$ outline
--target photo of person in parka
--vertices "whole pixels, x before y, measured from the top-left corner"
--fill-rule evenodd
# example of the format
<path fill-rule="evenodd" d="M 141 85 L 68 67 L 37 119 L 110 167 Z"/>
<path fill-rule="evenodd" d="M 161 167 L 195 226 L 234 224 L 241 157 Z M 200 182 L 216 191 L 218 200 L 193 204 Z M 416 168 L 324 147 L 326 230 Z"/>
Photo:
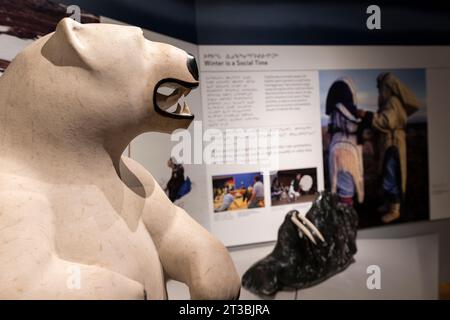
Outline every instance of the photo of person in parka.
<path fill-rule="evenodd" d="M 364 179 L 363 168 L 362 147 L 359 143 L 358 139 L 360 119 L 357 118 L 356 94 L 351 78 L 342 78 L 335 81 L 331 86 L 328 91 L 326 102 L 326 113 L 329 117 L 328 132 L 330 136 L 330 141 L 328 161 L 331 192 L 338 195 L 339 202 L 352 206 L 355 194 L 357 195 L 358 203 L 362 203 L 364 199 Z"/>
<path fill-rule="evenodd" d="M 381 158 L 382 186 L 385 196 L 388 201 L 388 205 L 382 217 L 383 223 L 390 223 L 400 218 L 400 208 L 402 200 L 406 190 L 407 173 L 406 138 L 406 127 L 408 118 L 421 107 L 415 94 L 398 79 L 394 74 L 388 72 L 380 74 L 377 78 L 378 96 L 378 104 L 379 110 L 375 113 L 362 110 L 357 110 L 357 116 L 362 119 L 362 125 L 371 128 L 379 133 L 379 139 Z"/>

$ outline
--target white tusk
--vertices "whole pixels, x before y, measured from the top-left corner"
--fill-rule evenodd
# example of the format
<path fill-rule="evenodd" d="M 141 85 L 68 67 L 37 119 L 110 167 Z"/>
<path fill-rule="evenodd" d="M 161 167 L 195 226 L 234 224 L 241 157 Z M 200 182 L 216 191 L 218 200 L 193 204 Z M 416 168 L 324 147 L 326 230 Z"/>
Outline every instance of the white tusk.
<path fill-rule="evenodd" d="M 317 244 L 313 236 L 307 228 L 297 219 L 296 215 L 292 215 L 291 218 L 291 220 L 314 244 Z"/>
<path fill-rule="evenodd" d="M 322 193 L 319 193 L 318 197 L 314 200 L 317 201 L 317 202 L 321 200 L 322 198 Z"/>
<path fill-rule="evenodd" d="M 299 214 L 298 213 L 298 218 L 303 222 L 311 229 L 312 229 L 313 233 L 317 235 L 319 239 L 323 242 L 325 242 L 325 240 L 322 234 L 321 233 L 310 220 L 305 217 L 304 217 Z"/>
<path fill-rule="evenodd" d="M 190 115 L 191 113 L 189 108 L 187 104 L 185 103 L 187 102 L 184 102 L 183 109 L 182 113 L 185 114 Z"/>
<path fill-rule="evenodd" d="M 181 89 L 176 89 L 168 96 L 157 92 L 156 95 L 156 99 L 158 106 L 164 110 L 166 110 L 175 104 L 182 95 L 183 93 L 179 90 Z"/>

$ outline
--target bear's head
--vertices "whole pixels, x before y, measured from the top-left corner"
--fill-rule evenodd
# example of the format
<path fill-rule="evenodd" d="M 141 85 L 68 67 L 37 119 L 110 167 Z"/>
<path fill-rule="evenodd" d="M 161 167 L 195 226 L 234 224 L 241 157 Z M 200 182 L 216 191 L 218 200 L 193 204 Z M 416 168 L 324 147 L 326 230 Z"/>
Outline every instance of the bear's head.
<path fill-rule="evenodd" d="M 14 109 L 15 114 L 21 121 L 23 127 L 27 119 L 32 121 L 34 127 L 47 128 L 50 135 L 80 134 L 108 139 L 121 137 L 125 140 L 130 140 L 141 133 L 151 131 L 169 133 L 178 128 L 187 128 L 194 117 L 186 104 L 177 102 L 198 85 L 198 70 L 194 57 L 186 52 L 171 45 L 150 41 L 144 38 L 141 28 L 108 24 L 81 24 L 69 18 L 63 18 L 58 24 L 55 32 L 39 39 L 22 51 L 14 60 L 0 79 L 0 96 L 7 97 L 5 104 Z M 161 93 L 163 87 L 167 87 L 166 92 Z"/>

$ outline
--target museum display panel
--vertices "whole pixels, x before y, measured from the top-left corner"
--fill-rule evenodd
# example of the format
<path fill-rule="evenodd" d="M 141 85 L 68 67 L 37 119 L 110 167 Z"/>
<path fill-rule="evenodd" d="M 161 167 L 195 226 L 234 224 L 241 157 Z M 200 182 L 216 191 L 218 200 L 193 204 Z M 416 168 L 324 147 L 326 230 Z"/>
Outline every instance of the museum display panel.
<path fill-rule="evenodd" d="M 27 21 L 37 10 L 34 1 L 24 0 L 0 5 L 6 16 L 0 20 L 0 82 L 2 146 L 2 210 L 9 213 L 17 204 L 26 224 L 13 222 L 18 217 L 3 215 L 0 226 L 12 223 L 17 227 L 0 233 L 5 251 L 1 256 L 4 299 L 88 298 L 99 299 L 161 299 L 165 298 L 238 299 L 242 279 L 242 298 L 273 296 L 277 299 L 336 297 L 321 290 L 336 281 L 357 281 L 369 272 L 368 249 L 378 253 L 381 266 L 403 248 L 421 253 L 425 242 L 431 254 L 407 255 L 385 273 L 393 279 L 400 266 L 419 260 L 433 271 L 422 277 L 430 286 L 411 286 L 410 298 L 436 298 L 437 282 L 448 281 L 448 255 L 444 252 L 448 238 L 435 236 L 448 230 L 449 207 L 447 138 L 449 113 L 446 96 L 450 75 L 449 46 L 255 45 L 216 45 L 188 42 L 104 16 L 80 12 L 81 24 L 69 18 L 67 7 L 43 0 L 38 13 L 46 19 Z M 30 287 L 27 279 L 12 285 L 12 279 L 51 256 L 51 267 L 43 269 L 45 287 Z M 67 269 L 74 266 L 89 278 L 81 291 L 65 291 Z M 378 296 L 361 294 L 365 298 L 400 298 L 403 292 L 391 287 Z M 41 258 L 29 258 L 31 241 L 43 249 Z M 393 249 L 382 254 L 380 248 L 389 242 Z M 46 220 L 36 221 L 32 213 L 43 213 Z M 19 257 L 9 258 L 19 247 L 25 253 Z M 111 284 L 122 283 L 120 290 L 111 290 Z M 420 266 L 409 273 L 422 275 Z M 410 242 L 391 239 L 409 236 Z M 248 251 L 251 262 L 241 256 Z M 15 238 L 17 247 L 7 246 Z"/>

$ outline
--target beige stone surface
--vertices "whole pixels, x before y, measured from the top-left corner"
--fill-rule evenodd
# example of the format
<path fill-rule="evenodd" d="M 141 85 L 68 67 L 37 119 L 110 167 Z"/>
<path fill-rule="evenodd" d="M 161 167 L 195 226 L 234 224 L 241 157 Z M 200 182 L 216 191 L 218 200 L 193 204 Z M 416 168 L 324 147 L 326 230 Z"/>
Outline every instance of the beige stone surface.
<path fill-rule="evenodd" d="M 146 40 L 140 28 L 103 24 L 80 24 L 66 17 L 59 23 L 55 32 L 39 39 L 23 50 L 14 60 L 0 79 L 0 299 L 144 299 L 166 299 L 165 281 L 169 278 L 186 283 L 192 298 L 235 298 L 241 285 L 238 275 L 225 247 L 181 209 L 173 205 L 151 175 L 138 163 L 121 155 L 130 141 L 139 134 L 150 131 L 170 133 L 177 128 L 186 128 L 193 118 L 189 115 L 173 117 L 163 112 L 156 113 L 153 98 L 156 84 L 162 79 L 172 78 L 193 86 L 198 84 L 187 68 L 188 53 L 173 46 Z M 173 95 L 156 97 L 157 103 L 163 110 L 190 90 L 174 84 L 177 89 Z"/>

